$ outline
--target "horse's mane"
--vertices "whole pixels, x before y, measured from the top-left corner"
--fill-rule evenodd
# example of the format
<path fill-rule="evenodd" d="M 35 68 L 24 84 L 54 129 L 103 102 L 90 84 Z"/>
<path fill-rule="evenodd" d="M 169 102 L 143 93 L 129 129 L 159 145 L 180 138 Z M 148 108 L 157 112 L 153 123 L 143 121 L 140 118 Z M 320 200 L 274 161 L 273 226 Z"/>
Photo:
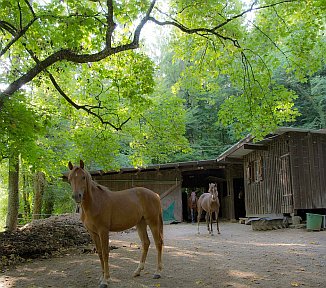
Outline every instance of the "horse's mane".
<path fill-rule="evenodd" d="M 97 183 L 94 179 L 93 181 L 91 174 L 86 169 L 76 166 L 70 171 L 70 172 L 68 176 L 68 181 L 70 178 L 72 174 L 73 176 L 73 173 L 79 170 L 80 170 L 84 171 L 86 178 L 87 186 L 88 191 L 91 191 L 92 186 L 94 186 L 100 190 L 105 191 L 110 191 L 108 187 L 102 185 Z"/>
<path fill-rule="evenodd" d="M 93 181 L 98 189 L 102 190 L 103 191 L 110 191 L 107 187 L 97 183 L 93 180 Z"/>
<path fill-rule="evenodd" d="M 91 174 L 85 169 L 82 169 L 85 173 L 87 176 L 88 190 L 91 191 L 91 186 L 93 185 L 100 190 L 105 191 L 110 191 L 107 187 L 97 183 L 94 179 L 93 181 Z"/>

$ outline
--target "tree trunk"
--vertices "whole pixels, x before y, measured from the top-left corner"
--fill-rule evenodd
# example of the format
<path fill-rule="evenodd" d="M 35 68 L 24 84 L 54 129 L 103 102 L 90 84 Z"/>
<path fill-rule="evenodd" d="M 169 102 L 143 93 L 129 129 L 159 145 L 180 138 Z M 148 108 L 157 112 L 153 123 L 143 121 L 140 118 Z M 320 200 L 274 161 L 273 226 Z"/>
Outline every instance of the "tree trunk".
<path fill-rule="evenodd" d="M 23 198 L 24 216 L 25 220 L 27 220 L 30 218 L 31 210 L 31 204 L 29 201 L 30 191 L 28 175 L 27 176 L 25 172 L 23 175 L 23 188 L 22 190 L 23 194 Z"/>
<path fill-rule="evenodd" d="M 6 230 L 10 232 L 15 231 L 17 228 L 18 219 L 19 203 L 19 159 L 18 155 L 13 155 L 9 160 L 9 178 L 8 193 L 9 191 L 8 200 L 8 207 L 6 221 Z"/>
<path fill-rule="evenodd" d="M 42 211 L 42 200 L 44 191 L 45 183 L 45 176 L 43 172 L 38 172 L 35 174 L 34 185 L 34 200 L 33 215 L 33 219 L 39 219 L 41 218 L 40 215 Z"/>
<path fill-rule="evenodd" d="M 46 214 L 46 218 L 51 216 L 53 214 L 54 208 L 55 196 L 53 184 L 48 183 L 50 184 L 46 186 L 48 187 L 47 188 L 43 197 L 43 213 Z"/>

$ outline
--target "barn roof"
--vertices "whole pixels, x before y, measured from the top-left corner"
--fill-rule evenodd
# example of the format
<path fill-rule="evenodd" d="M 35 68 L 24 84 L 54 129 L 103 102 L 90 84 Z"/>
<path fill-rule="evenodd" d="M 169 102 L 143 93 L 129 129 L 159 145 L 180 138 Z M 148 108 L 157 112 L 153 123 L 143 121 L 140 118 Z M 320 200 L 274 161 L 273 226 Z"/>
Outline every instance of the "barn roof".
<path fill-rule="evenodd" d="M 256 150 L 265 150 L 268 148 L 264 144 L 268 143 L 268 142 L 272 141 L 279 136 L 288 132 L 314 133 L 326 134 L 326 129 L 322 129 L 318 130 L 299 128 L 285 127 L 279 127 L 275 132 L 268 135 L 260 141 L 253 143 L 254 138 L 250 135 L 242 139 L 217 157 L 216 161 L 221 164 L 241 163 L 244 156 Z"/>
<path fill-rule="evenodd" d="M 222 166 L 217 164 L 216 159 L 211 159 L 209 160 L 201 160 L 195 161 L 181 162 L 161 164 L 157 164 L 151 165 L 144 167 L 133 168 L 133 167 L 126 168 L 122 168 L 118 170 L 114 170 L 104 171 L 102 170 L 90 171 L 91 175 L 95 176 L 98 175 L 105 175 L 121 173 L 133 173 L 149 171 L 153 171 L 173 169 L 179 169 L 182 171 L 198 170 L 202 170 L 212 168 L 216 169 L 217 168 L 224 168 L 223 164 Z"/>

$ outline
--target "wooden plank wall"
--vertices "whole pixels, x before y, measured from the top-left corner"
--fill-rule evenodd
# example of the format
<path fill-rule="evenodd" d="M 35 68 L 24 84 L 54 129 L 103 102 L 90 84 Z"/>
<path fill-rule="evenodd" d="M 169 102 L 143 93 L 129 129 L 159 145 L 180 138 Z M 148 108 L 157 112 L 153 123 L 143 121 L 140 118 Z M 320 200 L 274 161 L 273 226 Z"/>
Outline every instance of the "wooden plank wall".
<path fill-rule="evenodd" d="M 299 209 L 317 209 L 326 208 L 326 134 L 301 132 L 287 132 L 268 144 L 268 151 L 255 151 L 249 154 L 244 157 L 245 188 L 246 198 L 246 208 L 247 216 L 259 216 L 268 214 L 277 215 L 285 213 L 292 213 Z M 250 162 L 257 160 L 262 157 L 263 165 L 263 180 L 258 182 L 249 182 L 247 175 L 247 168 Z"/>
<path fill-rule="evenodd" d="M 283 135 L 267 145 L 268 147 L 268 151 L 254 151 L 244 157 L 245 189 L 245 193 L 246 211 L 247 217 L 267 215 L 279 215 L 283 213 L 284 209 L 290 210 L 284 207 L 285 203 L 283 197 L 284 193 L 289 194 L 291 189 L 289 187 L 291 184 L 289 176 L 282 172 L 282 167 L 284 170 L 284 162 L 282 166 L 281 158 L 286 156 L 289 152 L 287 137 Z M 261 181 L 255 182 L 250 182 L 247 173 L 247 168 L 251 162 L 262 159 L 262 177 Z"/>
<path fill-rule="evenodd" d="M 170 205 L 174 204 L 174 216 L 176 221 L 182 221 L 182 204 L 181 181 L 181 173 L 176 169 L 168 169 L 170 170 L 148 171 L 141 172 L 135 173 L 120 173 L 104 175 L 102 176 L 98 175 L 93 177 L 96 182 L 109 188 L 110 190 L 117 191 L 134 187 L 145 187 L 152 190 L 157 193 L 162 197 L 161 201 L 163 210 L 167 209 Z"/>
<path fill-rule="evenodd" d="M 290 144 L 291 154 L 291 166 L 293 178 L 292 178 L 294 198 L 294 209 L 309 209 L 326 208 L 326 134 L 312 133 L 308 133 L 290 132 L 291 138 Z"/>

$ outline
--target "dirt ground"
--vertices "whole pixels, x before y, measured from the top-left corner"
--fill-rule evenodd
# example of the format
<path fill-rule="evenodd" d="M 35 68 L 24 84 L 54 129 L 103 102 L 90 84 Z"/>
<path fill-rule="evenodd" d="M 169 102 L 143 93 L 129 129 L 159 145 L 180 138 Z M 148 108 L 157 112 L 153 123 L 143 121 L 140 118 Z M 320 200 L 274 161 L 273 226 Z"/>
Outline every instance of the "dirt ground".
<path fill-rule="evenodd" d="M 284 288 L 289 287 L 326 287 L 326 231 L 314 232 L 309 232 L 304 229 L 283 229 L 267 231 L 253 231 L 251 226 L 236 223 L 222 222 L 220 225 L 221 235 L 209 236 L 203 222 L 201 226 L 201 234 L 197 235 L 197 225 L 184 224 L 164 225 L 164 267 L 161 278 L 157 280 L 151 279 L 155 269 L 156 252 L 152 241 L 144 272 L 137 278 L 132 278 L 132 273 L 137 266 L 137 262 L 140 255 L 138 234 L 134 230 L 128 233 L 112 233 L 110 245 L 118 247 L 110 252 L 110 264 L 111 282 L 109 287 L 181 287 L 235 287 L 239 288 L 256 287 Z M 100 265 L 97 255 L 93 253 L 81 253 L 82 248 L 68 250 L 63 256 L 46 259 L 35 259 L 0 273 L 0 288 L 20 287 L 35 288 L 56 287 L 60 288 L 97 287 L 100 271 Z"/>

